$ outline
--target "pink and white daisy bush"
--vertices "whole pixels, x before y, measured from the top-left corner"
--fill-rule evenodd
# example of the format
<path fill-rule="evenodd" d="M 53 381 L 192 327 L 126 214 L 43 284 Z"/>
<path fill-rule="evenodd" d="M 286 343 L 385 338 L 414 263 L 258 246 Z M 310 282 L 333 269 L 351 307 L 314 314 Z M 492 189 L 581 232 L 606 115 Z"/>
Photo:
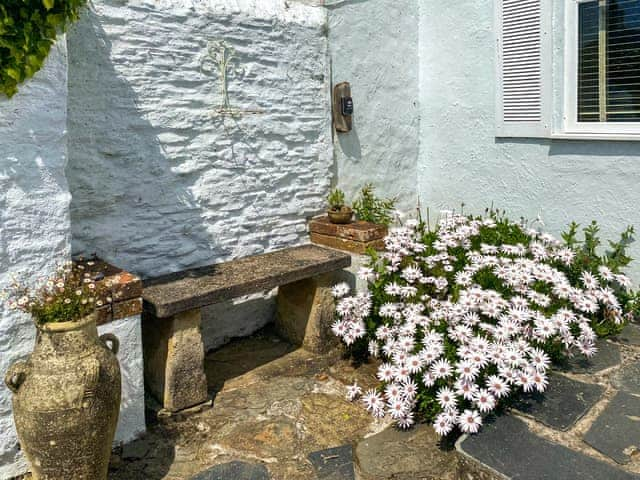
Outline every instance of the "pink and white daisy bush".
<path fill-rule="evenodd" d="M 358 273 L 368 284 L 367 290 L 351 295 L 347 284 L 336 285 L 333 292 L 337 299 L 337 317 L 332 329 L 348 347 L 380 359 L 377 376 L 381 383 L 378 389 L 363 392 L 357 384 L 350 387 L 347 395 L 350 400 L 360 399 L 367 410 L 377 417 L 391 416 L 402 429 L 414 424 L 416 413 L 432 422 L 437 433 L 444 436 L 456 429 L 465 433 L 476 433 L 482 425 L 482 418 L 494 410 L 506 398 L 519 392 L 544 392 L 549 384 L 548 374 L 553 359 L 579 354 L 589 357 L 596 354 L 596 337 L 621 330 L 626 315 L 632 315 L 636 303 L 629 279 L 618 271 L 632 260 L 625 256 L 625 246 L 631 240 L 632 228 L 626 231 L 611 253 L 599 257 L 595 251 L 597 226 L 586 227 L 584 243 L 576 239 L 577 225 L 573 224 L 561 242 L 549 234 L 526 228 L 494 213 L 484 219 L 443 212 L 437 228 L 433 231 L 419 221 L 411 221 L 401 228 L 393 229 L 385 240 L 385 252 L 371 254 L 371 263 Z"/>

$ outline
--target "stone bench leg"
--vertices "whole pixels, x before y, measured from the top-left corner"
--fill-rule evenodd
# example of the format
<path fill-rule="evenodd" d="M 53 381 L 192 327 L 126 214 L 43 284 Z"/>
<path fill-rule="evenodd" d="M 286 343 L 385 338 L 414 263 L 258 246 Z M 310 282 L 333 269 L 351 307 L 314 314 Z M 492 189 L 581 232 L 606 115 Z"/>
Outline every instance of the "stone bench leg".
<path fill-rule="evenodd" d="M 294 344 L 316 353 L 325 353 L 338 345 L 338 339 L 331 331 L 331 326 L 334 320 L 335 305 L 331 290 L 335 284 L 345 280 L 346 272 L 335 272 L 299 281 L 279 287 L 277 298 L 277 307 L 276 328 L 279 334 Z"/>
<path fill-rule="evenodd" d="M 200 309 L 179 314 L 167 319 L 158 319 L 145 312 L 143 316 L 143 338 L 145 383 L 150 391 L 163 405 L 164 409 L 173 412 L 196 406 L 208 401 L 207 383 L 204 367 L 204 348 L 201 336 L 201 318 Z"/>

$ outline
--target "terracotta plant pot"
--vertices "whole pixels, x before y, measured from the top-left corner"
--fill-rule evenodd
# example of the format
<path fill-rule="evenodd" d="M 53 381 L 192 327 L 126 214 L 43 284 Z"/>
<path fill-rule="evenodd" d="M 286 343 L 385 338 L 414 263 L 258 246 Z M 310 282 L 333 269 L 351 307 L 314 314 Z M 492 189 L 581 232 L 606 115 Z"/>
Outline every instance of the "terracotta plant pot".
<path fill-rule="evenodd" d="M 327 212 L 331 223 L 338 224 L 348 224 L 352 222 L 353 212 L 351 208 L 347 207 L 343 207 L 339 210 L 335 210 L 331 209 Z"/>
<path fill-rule="evenodd" d="M 115 336 L 108 334 L 98 337 L 95 314 L 76 322 L 53 323 L 38 326 L 35 348 L 28 361 L 14 363 L 7 373 L 4 381 L 13 393 L 13 413 L 20 444 L 31 465 L 33 480 L 106 480 L 112 445 L 118 419 L 121 396 L 121 374 L 116 355 L 119 343 Z"/>

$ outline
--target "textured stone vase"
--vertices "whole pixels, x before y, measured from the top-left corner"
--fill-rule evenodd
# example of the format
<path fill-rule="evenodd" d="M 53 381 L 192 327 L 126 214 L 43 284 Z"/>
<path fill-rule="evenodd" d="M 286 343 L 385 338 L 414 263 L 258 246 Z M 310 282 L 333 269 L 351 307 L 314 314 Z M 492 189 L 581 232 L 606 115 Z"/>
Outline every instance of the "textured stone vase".
<path fill-rule="evenodd" d="M 121 380 L 119 364 L 116 358 L 119 342 L 115 336 L 108 334 L 98 337 L 95 316 L 91 315 L 77 322 L 53 323 L 39 326 L 34 350 L 27 362 L 16 362 L 7 373 L 4 381 L 13 393 L 13 413 L 20 444 L 30 463 L 34 480 L 106 480 L 110 455 L 118 418 L 121 395 Z"/>

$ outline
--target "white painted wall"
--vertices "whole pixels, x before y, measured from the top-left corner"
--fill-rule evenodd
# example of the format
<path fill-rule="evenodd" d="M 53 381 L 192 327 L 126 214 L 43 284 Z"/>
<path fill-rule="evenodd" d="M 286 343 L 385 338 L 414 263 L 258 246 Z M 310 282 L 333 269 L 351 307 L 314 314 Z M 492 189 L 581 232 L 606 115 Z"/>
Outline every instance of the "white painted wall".
<path fill-rule="evenodd" d="M 212 350 L 222 346 L 233 339 L 250 335 L 275 319 L 276 309 L 275 295 L 277 290 L 264 294 L 260 293 L 229 300 L 225 302 L 209 306 L 202 309 L 202 337 L 206 350 Z"/>
<path fill-rule="evenodd" d="M 517 219 L 521 216 L 533 219 L 540 214 L 549 230 L 558 234 L 572 219 L 586 225 L 594 218 L 601 223 L 604 237 L 614 238 L 628 223 L 640 228 L 640 142 L 543 140 L 527 139 L 496 139 L 494 134 L 495 64 L 495 35 L 493 29 L 493 3 L 482 0 L 460 0 L 453 2 L 427 0 L 421 3 L 420 27 L 421 83 L 420 101 L 421 119 L 421 151 L 418 169 L 418 190 L 423 204 L 436 209 L 458 207 L 465 201 L 467 211 L 481 212 L 492 203 Z M 554 100 L 557 112 L 562 104 L 562 85 L 565 76 L 562 67 L 563 35 L 563 2 L 554 2 L 557 7 L 554 13 Z M 631 255 L 640 260 L 640 244 L 636 243 L 631 250 Z M 640 281 L 640 261 L 630 272 Z"/>
<path fill-rule="evenodd" d="M 5 97 L 0 98 L 0 292 L 8 288 L 13 276 L 28 281 L 55 272 L 57 262 L 63 262 L 70 257 L 69 194 L 64 172 L 67 156 L 66 112 L 67 96 L 67 58 L 66 43 L 63 37 L 53 49 L 43 69 L 31 80 L 21 86 L 19 93 L 10 100 Z M 4 374 L 11 364 L 20 359 L 26 358 L 33 348 L 35 329 L 29 317 L 9 311 L 0 300 L 0 377 L 4 379 Z M 23 471 L 25 464 L 19 452 L 12 416 L 10 393 L 3 381 L 0 385 L 0 479 L 9 478 Z"/>
<path fill-rule="evenodd" d="M 337 2 L 335 6 L 328 6 L 330 47 L 333 85 L 346 80 L 351 83 L 354 102 L 353 131 L 349 133 L 336 133 L 334 141 L 337 185 L 344 190 L 351 200 L 365 182 L 373 182 L 378 196 L 397 197 L 399 210 L 413 211 L 417 205 L 416 176 L 420 140 L 419 121 L 419 74 L 418 29 L 419 25 L 418 0 L 367 0 L 357 1 Z"/>
<path fill-rule="evenodd" d="M 70 34 L 69 164 L 67 172 L 72 192 L 73 251 L 94 252 L 122 268 L 148 277 L 306 242 L 306 218 L 322 211 L 331 179 L 331 144 L 328 54 L 324 10 L 283 0 L 256 1 L 218 0 L 133 1 L 98 0 Z M 211 116 L 220 100 L 218 79 L 201 72 L 201 62 L 208 39 L 224 40 L 237 49 L 237 72 L 229 82 L 230 101 L 234 107 L 263 111 L 235 118 Z"/>
<path fill-rule="evenodd" d="M 325 10 L 282 0 L 232 0 L 118 1 L 98 0 L 70 34 L 69 164 L 67 172 L 72 192 L 73 252 L 97 253 L 115 265 L 147 277 L 267 251 L 307 242 L 306 218 L 323 211 L 332 173 L 329 79 Z M 274 301 L 269 297 L 242 302 L 231 302 L 205 311 L 205 341 L 208 348 L 219 346 L 230 338 L 249 334 L 273 319 Z M 224 40 L 237 50 L 236 70 L 228 82 L 231 106 L 261 112 L 237 117 L 216 117 L 213 112 L 220 103 L 220 83 L 215 75 L 203 73 L 201 65 L 208 40 Z"/>
<path fill-rule="evenodd" d="M 144 434 L 146 430 L 145 416 L 144 379 L 141 322 L 141 315 L 137 315 L 117 320 L 98 327 L 99 334 L 112 333 L 119 339 L 119 349 L 117 357 L 120 364 L 122 385 L 121 403 L 117 429 L 114 441 L 117 444 L 130 442 Z"/>

